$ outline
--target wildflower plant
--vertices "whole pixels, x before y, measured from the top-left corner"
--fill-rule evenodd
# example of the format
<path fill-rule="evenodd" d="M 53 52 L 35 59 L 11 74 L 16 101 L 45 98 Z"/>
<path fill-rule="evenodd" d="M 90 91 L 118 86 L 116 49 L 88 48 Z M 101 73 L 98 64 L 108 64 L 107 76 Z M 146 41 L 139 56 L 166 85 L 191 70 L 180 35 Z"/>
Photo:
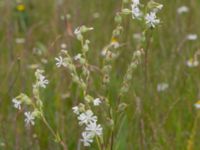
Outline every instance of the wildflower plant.
<path fill-rule="evenodd" d="M 133 72 L 142 62 L 143 55 L 145 55 L 145 63 L 147 60 L 147 51 L 149 47 L 149 37 L 146 35 L 147 31 L 154 29 L 160 24 L 160 20 L 157 16 L 157 14 L 163 7 L 161 4 L 151 1 L 146 5 L 141 4 L 139 0 L 123 0 L 122 7 L 116 14 L 115 19 L 116 25 L 113 30 L 108 44 L 103 47 L 101 52 L 102 62 L 101 66 L 96 67 L 100 74 L 102 81 L 102 91 L 96 92 L 91 92 L 90 86 L 92 78 L 92 69 L 93 65 L 88 61 L 88 54 L 91 50 L 90 45 L 90 40 L 86 38 L 85 33 L 95 31 L 94 27 L 88 27 L 84 25 L 77 27 L 74 31 L 74 35 L 81 45 L 80 52 L 72 56 L 66 46 L 63 46 L 59 54 L 55 59 L 55 65 L 59 68 L 66 68 L 71 76 L 72 82 L 74 82 L 80 90 L 79 96 L 80 102 L 72 107 L 72 111 L 73 111 L 81 130 L 80 139 L 84 146 L 89 147 L 95 141 L 99 150 L 114 149 L 115 145 L 115 139 L 114 135 L 118 134 L 118 129 L 120 122 L 119 116 L 121 112 L 125 112 L 127 105 L 123 100 L 124 95 L 129 91 L 130 85 L 133 78 Z M 137 47 L 138 48 L 131 53 L 132 57 L 129 65 L 128 65 L 120 86 L 118 90 L 119 91 L 117 96 L 116 103 L 112 104 L 112 100 L 109 96 L 109 88 L 108 87 L 112 78 L 111 74 L 115 68 L 112 66 L 117 59 L 120 59 L 120 53 L 119 48 L 125 45 L 119 40 L 125 29 L 123 26 L 123 19 L 128 15 L 131 17 L 132 21 L 137 21 L 141 22 L 143 28 L 142 39 Z M 64 149 L 68 149 L 57 132 L 51 128 L 44 115 L 43 108 L 43 103 L 40 97 L 40 90 L 45 89 L 49 82 L 44 75 L 44 70 L 36 70 L 35 74 L 36 80 L 35 84 L 33 86 L 33 96 L 32 98 L 23 93 L 13 99 L 14 107 L 20 110 L 25 104 L 30 109 L 24 113 L 26 126 L 35 125 L 35 120 L 40 119 L 43 121 L 53 135 L 56 141 L 62 145 Z M 95 113 L 98 110 L 102 112 L 99 114 Z"/>
<path fill-rule="evenodd" d="M 43 109 L 43 102 L 40 97 L 40 93 L 41 89 L 45 89 L 49 82 L 44 75 L 44 70 L 37 69 L 35 72 L 36 81 L 33 85 L 32 91 L 33 95 L 33 97 L 29 97 L 29 96 L 23 93 L 22 93 L 16 97 L 12 100 L 13 104 L 16 109 L 25 111 L 24 113 L 25 119 L 24 119 L 26 127 L 30 127 L 35 125 L 36 118 L 42 120 L 47 127 L 50 131 L 54 137 L 55 141 L 59 143 L 63 146 L 64 149 L 66 149 L 66 145 L 64 143 L 61 139 L 60 135 L 56 132 L 53 129 L 48 122 L 45 116 Z"/>

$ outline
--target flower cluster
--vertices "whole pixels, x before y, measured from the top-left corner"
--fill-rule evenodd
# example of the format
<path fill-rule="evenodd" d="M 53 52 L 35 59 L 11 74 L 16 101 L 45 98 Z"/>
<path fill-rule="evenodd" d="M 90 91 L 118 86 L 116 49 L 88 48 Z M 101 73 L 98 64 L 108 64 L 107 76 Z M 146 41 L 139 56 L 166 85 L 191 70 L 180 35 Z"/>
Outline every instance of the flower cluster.
<path fill-rule="evenodd" d="M 55 57 L 56 62 L 56 66 L 58 67 L 62 67 L 62 66 L 66 68 L 68 68 L 68 70 L 69 70 L 72 77 L 72 80 L 80 86 L 78 87 L 82 87 L 80 88 L 85 89 L 86 87 L 86 85 L 83 80 L 78 74 L 76 68 L 76 66 L 74 64 L 73 58 L 70 56 L 67 50 L 61 50 L 61 51 L 60 55 L 56 58 Z"/>
<path fill-rule="evenodd" d="M 100 138 L 102 134 L 102 130 L 103 130 L 100 124 L 97 124 L 97 115 L 96 117 L 91 109 L 91 103 L 93 107 L 98 106 L 102 103 L 102 100 L 99 98 L 94 99 L 93 97 L 87 94 L 87 90 L 86 89 L 88 85 L 88 81 L 90 76 L 90 66 L 87 60 L 87 53 L 89 50 L 89 45 L 90 41 L 88 39 L 84 39 L 83 35 L 85 32 L 93 30 L 93 28 L 91 27 L 87 27 L 83 25 L 83 26 L 79 27 L 75 29 L 74 33 L 78 41 L 80 41 L 81 45 L 81 53 L 76 54 L 73 58 L 70 56 L 68 51 L 66 50 L 61 50 L 61 51 L 60 55 L 56 58 L 55 57 L 57 67 L 61 67 L 62 66 L 68 69 L 71 75 L 73 81 L 83 90 L 84 98 L 84 103 L 85 104 L 81 103 L 77 106 L 72 107 L 73 112 L 77 115 L 77 117 L 80 126 L 84 126 L 84 130 L 82 133 L 82 137 L 81 141 L 83 142 L 84 146 L 90 146 L 90 145 L 93 141 L 94 137 L 96 137 Z M 76 65 L 77 63 L 80 69 L 81 67 L 81 71 L 77 71 L 77 68 L 78 69 Z"/>
<path fill-rule="evenodd" d="M 40 98 L 39 93 L 40 88 L 46 88 L 46 86 L 49 82 L 43 74 L 45 72 L 42 70 L 37 69 L 35 73 L 36 81 L 34 85 L 33 83 L 33 94 L 36 101 L 36 103 L 29 97 L 26 94 L 22 93 L 18 96 L 17 97 L 12 99 L 13 104 L 16 109 L 21 110 L 22 108 L 22 104 L 24 104 L 28 106 L 32 106 L 34 110 L 31 113 L 30 111 L 24 112 L 25 118 L 24 120 L 26 124 L 26 126 L 35 125 L 35 121 L 34 121 L 36 117 L 41 117 L 42 111 L 43 113 L 42 108 L 43 104 Z"/>
<path fill-rule="evenodd" d="M 143 5 L 141 4 L 139 0 L 132 0 L 131 6 L 131 10 L 130 10 L 126 8 L 122 10 L 123 15 L 124 14 L 128 14 L 130 13 L 132 14 L 132 18 L 135 19 L 140 20 L 144 20 L 145 24 L 146 22 L 147 27 L 154 28 L 160 23 L 160 21 L 157 17 L 156 15 L 158 11 L 162 9 L 163 5 L 155 2 L 153 1 L 148 2 L 147 7 L 147 9 L 143 9 Z M 148 10 L 148 13 L 146 13 L 146 10 Z"/>
<path fill-rule="evenodd" d="M 131 9 L 132 7 L 132 18 L 135 19 L 141 19 L 142 15 L 143 15 L 141 10 L 140 9 L 139 4 L 140 6 L 140 1 L 138 0 L 132 0 Z"/>
<path fill-rule="evenodd" d="M 72 80 L 76 83 L 77 83 L 84 91 L 86 87 L 86 83 L 84 81 L 83 77 L 80 76 L 77 72 L 76 66 L 74 61 L 75 61 L 79 63 L 82 69 L 83 76 L 86 78 L 86 82 L 89 78 L 90 71 L 89 68 L 89 64 L 88 64 L 86 56 L 89 49 L 89 45 L 90 41 L 88 39 L 84 40 L 84 39 L 83 33 L 93 30 L 93 28 L 91 27 L 87 27 L 83 25 L 84 26 L 78 27 L 76 28 L 74 32 L 74 33 L 76 37 L 81 43 L 82 49 L 81 48 L 82 53 L 79 53 L 77 54 L 73 57 L 70 56 L 68 51 L 62 49 L 60 54 L 59 56 L 55 58 L 56 62 L 56 66 L 59 67 L 63 67 L 68 68 L 69 71 L 72 77 Z"/>
<path fill-rule="evenodd" d="M 93 141 L 94 137 L 101 137 L 103 128 L 102 128 L 100 124 L 97 124 L 97 116 L 95 116 L 91 109 L 85 109 L 85 105 L 81 103 L 80 102 L 79 106 L 75 106 L 72 108 L 73 112 L 77 115 L 77 119 L 79 120 L 79 125 L 85 127 L 83 132 L 82 133 L 82 137 L 81 141 L 83 142 L 84 146 L 90 146 L 90 145 Z M 92 100 L 94 106 L 98 106 L 102 101 L 101 102 L 100 98 L 97 98 Z"/>

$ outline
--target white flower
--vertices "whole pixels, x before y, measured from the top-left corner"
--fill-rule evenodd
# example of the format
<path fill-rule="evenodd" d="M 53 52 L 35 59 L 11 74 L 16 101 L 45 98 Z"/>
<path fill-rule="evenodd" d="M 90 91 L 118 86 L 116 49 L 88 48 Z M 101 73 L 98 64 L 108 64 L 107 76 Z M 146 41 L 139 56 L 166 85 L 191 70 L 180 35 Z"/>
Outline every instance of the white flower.
<path fill-rule="evenodd" d="M 66 67 L 68 65 L 62 60 L 64 59 L 60 56 L 54 59 L 57 61 L 56 64 L 56 65 L 58 68 L 62 66 Z"/>
<path fill-rule="evenodd" d="M 75 56 L 74 55 L 74 60 L 80 60 L 81 58 L 81 54 L 80 53 L 78 54 Z"/>
<path fill-rule="evenodd" d="M 198 37 L 197 34 L 188 34 L 186 37 L 187 40 L 191 40 L 192 41 L 197 40 Z"/>
<path fill-rule="evenodd" d="M 25 122 L 27 126 L 32 125 L 36 124 L 35 123 L 34 120 L 35 118 L 31 112 L 25 112 L 24 114 L 26 118 L 25 117 Z"/>
<path fill-rule="evenodd" d="M 81 34 L 80 27 L 78 27 L 74 30 L 74 34 L 77 35 Z"/>
<path fill-rule="evenodd" d="M 83 139 L 80 140 L 83 142 L 84 146 L 90 146 L 90 145 L 93 141 L 91 134 L 87 132 L 83 132 L 82 135 Z"/>
<path fill-rule="evenodd" d="M 100 124 L 97 125 L 96 122 L 89 122 L 91 123 L 87 124 L 86 128 L 84 129 L 91 134 L 93 136 L 99 135 L 98 136 L 102 135 L 102 130 L 103 130 Z"/>
<path fill-rule="evenodd" d="M 100 98 L 97 98 L 93 100 L 93 105 L 96 106 L 100 106 L 98 105 L 102 103 Z"/>
<path fill-rule="evenodd" d="M 14 107 L 20 110 L 21 110 L 21 101 L 18 101 L 18 100 L 14 98 L 12 101 L 14 105 Z"/>
<path fill-rule="evenodd" d="M 159 92 L 166 91 L 164 90 L 168 89 L 169 85 L 166 83 L 159 83 L 157 86 L 157 91 Z"/>
<path fill-rule="evenodd" d="M 178 14 L 181 14 L 189 12 L 189 8 L 186 6 L 182 6 L 178 8 L 177 11 Z"/>
<path fill-rule="evenodd" d="M 66 49 L 67 47 L 68 46 L 64 43 L 63 43 L 59 46 L 63 49 Z"/>
<path fill-rule="evenodd" d="M 97 116 L 93 116 L 93 112 L 91 110 L 87 110 L 86 112 L 80 114 L 79 118 L 78 116 L 79 123 L 80 125 L 84 124 L 88 124 L 90 122 L 96 122 L 97 120 Z"/>
<path fill-rule="evenodd" d="M 156 25 L 160 23 L 160 21 L 161 20 L 157 19 L 156 14 L 155 12 L 149 12 L 151 13 L 147 13 L 147 15 L 145 17 L 146 24 L 150 27 L 156 28 L 155 27 Z"/>
<path fill-rule="evenodd" d="M 134 5 L 132 5 L 132 18 L 135 19 L 135 18 L 138 19 L 142 16 L 142 12 L 140 11 L 139 7 L 138 7 Z"/>
<path fill-rule="evenodd" d="M 186 61 L 186 65 L 189 67 L 196 67 L 200 64 L 199 63 L 197 59 L 190 58 L 192 59 L 188 59 L 190 60 Z"/>
<path fill-rule="evenodd" d="M 43 77 L 42 73 L 39 77 L 37 84 L 39 87 L 46 88 L 46 86 L 49 82 L 45 77 L 44 75 Z"/>
<path fill-rule="evenodd" d="M 72 107 L 73 112 L 78 115 L 80 112 L 79 111 L 79 107 L 77 106 L 73 106 L 75 107 Z"/>
<path fill-rule="evenodd" d="M 198 101 L 193 105 L 198 109 L 200 109 L 200 100 Z"/>
<path fill-rule="evenodd" d="M 25 39 L 23 38 L 16 38 L 15 42 L 18 44 L 22 44 L 25 43 Z"/>
<path fill-rule="evenodd" d="M 140 4 L 140 0 L 132 0 L 132 5 L 137 6 Z"/>

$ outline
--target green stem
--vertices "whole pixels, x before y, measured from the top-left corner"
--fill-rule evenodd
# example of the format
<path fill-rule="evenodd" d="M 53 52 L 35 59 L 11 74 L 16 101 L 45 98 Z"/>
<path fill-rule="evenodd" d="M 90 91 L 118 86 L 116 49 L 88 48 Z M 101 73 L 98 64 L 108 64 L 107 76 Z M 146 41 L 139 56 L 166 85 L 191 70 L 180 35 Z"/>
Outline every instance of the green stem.
<path fill-rule="evenodd" d="M 53 129 L 49 124 L 43 114 L 42 113 L 41 117 L 44 123 L 50 131 L 54 137 L 56 141 L 57 142 L 62 146 L 64 150 L 68 150 L 67 145 L 63 142 L 58 134 L 56 134 L 56 133 Z"/>
<path fill-rule="evenodd" d="M 194 144 L 194 140 L 196 133 L 198 122 L 200 116 L 200 112 L 198 112 L 196 117 L 194 123 L 191 134 L 190 133 L 190 138 L 189 138 L 187 146 L 187 150 L 193 150 Z"/>
<path fill-rule="evenodd" d="M 100 142 L 98 137 L 96 135 L 96 140 L 98 147 L 99 150 L 102 150 Z"/>

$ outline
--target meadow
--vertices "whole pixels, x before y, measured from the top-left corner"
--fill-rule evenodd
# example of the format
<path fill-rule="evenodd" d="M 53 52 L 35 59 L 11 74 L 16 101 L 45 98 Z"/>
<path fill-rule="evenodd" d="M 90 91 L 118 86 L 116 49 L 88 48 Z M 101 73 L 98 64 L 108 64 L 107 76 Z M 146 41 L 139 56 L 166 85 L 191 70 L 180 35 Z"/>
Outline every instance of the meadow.
<path fill-rule="evenodd" d="M 199 37 L 200 33 L 200 0 L 157 0 L 153 1 L 143 0 L 39 0 L 0 0 L 0 114 L 0 150 L 114 150 L 199 150 L 200 128 L 200 67 L 199 63 L 200 49 Z"/>

